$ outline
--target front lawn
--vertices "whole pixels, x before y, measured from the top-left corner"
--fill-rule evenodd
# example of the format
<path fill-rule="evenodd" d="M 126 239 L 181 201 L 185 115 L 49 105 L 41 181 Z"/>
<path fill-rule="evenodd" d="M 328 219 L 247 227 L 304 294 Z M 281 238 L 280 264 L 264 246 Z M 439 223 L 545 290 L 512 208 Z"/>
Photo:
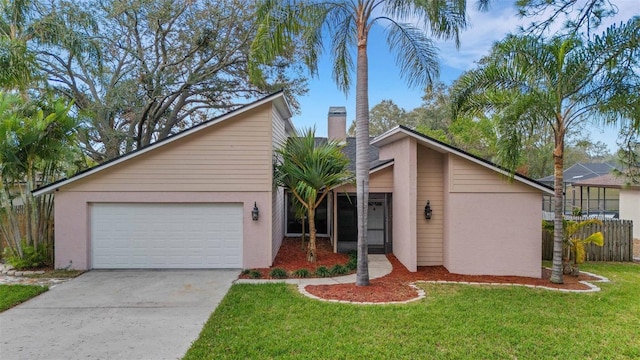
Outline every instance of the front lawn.
<path fill-rule="evenodd" d="M 12 285 L 0 284 L 0 312 L 4 311 L 44 292 L 48 290 L 48 287 L 29 285 Z"/>
<path fill-rule="evenodd" d="M 454 285 L 420 285 L 428 293 L 424 300 L 404 305 L 353 305 L 322 302 L 302 297 L 294 287 L 282 284 L 251 285 L 247 284 L 234 285 L 205 326 L 199 338 L 186 354 L 185 359 L 292 358 L 299 359 L 418 358 L 441 359 L 463 358 L 498 359 L 542 359 L 547 358 L 588 359 L 640 359 L 640 266 L 636 264 L 583 264 L 580 269 L 608 277 L 613 283 L 597 283 L 603 290 L 597 293 L 573 294 L 527 288 Z"/>

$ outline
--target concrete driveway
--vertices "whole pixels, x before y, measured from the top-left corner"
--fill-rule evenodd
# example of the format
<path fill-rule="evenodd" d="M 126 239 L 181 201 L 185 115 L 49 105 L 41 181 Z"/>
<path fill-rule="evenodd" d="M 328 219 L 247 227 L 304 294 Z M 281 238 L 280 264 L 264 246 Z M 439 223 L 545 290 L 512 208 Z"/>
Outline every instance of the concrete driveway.
<path fill-rule="evenodd" d="M 39 296 L 0 314 L 0 359 L 174 359 L 182 357 L 198 335 L 208 318 L 239 274 L 237 270 L 173 270 L 133 271 L 92 271 L 58 286 Z"/>

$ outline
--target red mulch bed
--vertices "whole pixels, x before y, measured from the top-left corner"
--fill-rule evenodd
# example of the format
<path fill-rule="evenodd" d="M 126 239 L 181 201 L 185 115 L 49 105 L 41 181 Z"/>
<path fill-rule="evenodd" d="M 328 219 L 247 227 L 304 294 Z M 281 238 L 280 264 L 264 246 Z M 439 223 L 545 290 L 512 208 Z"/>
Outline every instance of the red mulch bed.
<path fill-rule="evenodd" d="M 493 283 L 506 283 L 523 284 L 571 290 L 588 290 L 589 286 L 579 283 L 579 281 L 593 281 L 598 279 L 582 273 L 578 277 L 564 275 L 564 284 L 554 284 L 549 281 L 551 270 L 541 268 L 542 278 L 534 278 L 511 276 L 463 275 L 450 273 L 444 266 L 431 266 L 419 267 L 417 272 L 409 272 L 393 254 L 386 255 L 393 267 L 393 272 L 381 278 L 370 280 L 370 286 L 359 287 L 354 284 L 318 285 L 310 285 L 306 287 L 306 291 L 321 298 L 326 299 L 359 302 L 399 302 L 413 299 L 418 296 L 417 290 L 409 286 L 410 283 L 418 281 L 439 281 Z M 336 264 L 345 264 L 349 257 L 345 254 L 336 254 L 332 252 L 332 248 L 327 239 L 318 239 L 318 263 L 314 266 L 306 261 L 306 251 L 300 250 L 300 239 L 285 239 L 272 268 L 283 268 L 289 271 L 306 268 L 312 271 L 319 266 L 325 266 L 329 268 Z M 258 269 L 263 274 L 263 278 L 267 278 L 270 269 Z"/>
<path fill-rule="evenodd" d="M 340 253 L 335 253 L 332 246 L 327 238 L 318 238 L 316 242 L 317 252 L 317 262 L 313 264 L 307 261 L 307 248 L 301 249 L 301 238 L 285 238 L 280 248 L 271 268 L 252 269 L 260 272 L 262 278 L 270 278 L 269 273 L 273 268 L 281 268 L 290 273 L 296 270 L 303 269 L 307 269 L 312 275 L 319 266 L 326 266 L 328 269 L 337 264 L 345 265 L 350 257 L 346 254 Z M 249 275 L 245 274 L 240 276 L 240 278 L 249 278 Z"/>

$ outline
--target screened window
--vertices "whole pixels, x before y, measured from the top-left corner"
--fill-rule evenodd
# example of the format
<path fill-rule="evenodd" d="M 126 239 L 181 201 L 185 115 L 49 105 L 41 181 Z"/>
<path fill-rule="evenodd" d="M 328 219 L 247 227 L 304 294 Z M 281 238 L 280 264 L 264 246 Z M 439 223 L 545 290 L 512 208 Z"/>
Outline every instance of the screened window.
<path fill-rule="evenodd" d="M 295 209 L 292 204 L 293 195 L 287 191 L 286 196 L 286 231 L 287 235 L 300 235 L 302 232 L 302 220 L 296 218 Z M 329 209 L 328 202 L 329 194 L 327 196 L 316 209 L 315 216 L 315 223 L 317 235 L 329 235 Z M 305 231 L 308 235 L 309 231 L 308 220 L 305 213 Z"/>

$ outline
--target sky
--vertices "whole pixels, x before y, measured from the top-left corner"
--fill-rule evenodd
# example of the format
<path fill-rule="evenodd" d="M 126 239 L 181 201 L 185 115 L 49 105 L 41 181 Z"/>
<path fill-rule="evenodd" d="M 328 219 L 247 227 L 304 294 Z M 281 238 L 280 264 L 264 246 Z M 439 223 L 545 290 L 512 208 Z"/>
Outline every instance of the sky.
<path fill-rule="evenodd" d="M 460 34 L 461 48 L 456 49 L 454 42 L 437 41 L 440 61 L 440 81 L 449 84 L 459 77 L 464 71 L 472 69 L 480 58 L 488 54 L 493 43 L 502 39 L 507 33 L 516 33 L 519 26 L 527 26 L 532 19 L 519 19 L 513 0 L 495 0 L 488 12 L 478 12 L 475 7 L 475 1 L 469 0 L 468 16 L 471 26 Z M 405 110 L 410 111 L 420 106 L 424 92 L 422 88 L 410 88 L 400 74 L 399 69 L 395 64 L 395 55 L 389 51 L 383 31 L 378 29 L 370 34 L 368 45 L 369 69 L 369 108 L 388 98 Z M 324 54 L 318 65 L 318 76 L 309 79 L 309 91 L 305 96 L 298 98 L 300 105 L 300 114 L 295 115 L 292 120 L 298 129 L 315 126 L 317 136 L 327 136 L 327 114 L 330 106 L 346 106 L 347 114 L 347 128 L 355 118 L 355 70 L 353 85 L 350 93 L 346 95 L 338 89 L 332 79 L 331 64 L 328 54 Z M 605 24 L 618 23 L 627 20 L 634 15 L 640 14 L 640 0 L 614 0 L 619 9 L 619 13 Z M 613 127 L 606 128 L 589 128 L 586 134 L 594 141 L 603 141 L 612 152 L 617 148 L 616 142 L 618 129 Z"/>

